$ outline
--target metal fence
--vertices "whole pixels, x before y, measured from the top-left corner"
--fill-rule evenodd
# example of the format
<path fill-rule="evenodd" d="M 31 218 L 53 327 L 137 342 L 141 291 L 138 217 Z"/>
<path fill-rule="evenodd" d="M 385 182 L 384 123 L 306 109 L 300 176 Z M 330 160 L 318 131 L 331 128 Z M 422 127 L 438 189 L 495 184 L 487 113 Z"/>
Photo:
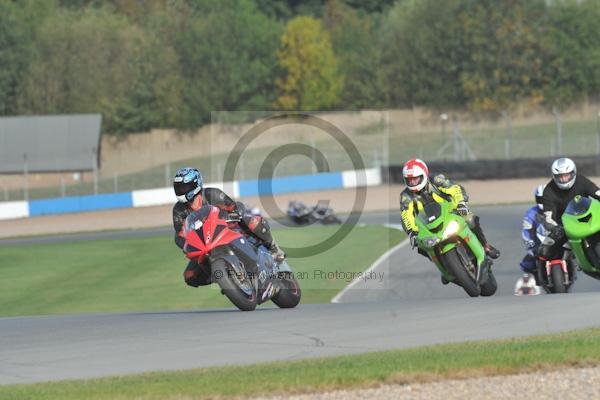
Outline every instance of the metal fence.
<path fill-rule="evenodd" d="M 545 118 L 512 120 L 507 115 L 494 120 L 477 120 L 468 116 L 443 114 L 431 116 L 417 129 L 403 127 L 402 121 L 382 111 L 377 119 L 372 116 L 361 122 L 360 118 L 342 129 L 359 152 L 365 167 L 369 168 L 402 163 L 408 158 L 419 157 L 428 160 L 453 162 L 468 160 L 542 158 L 561 156 L 584 156 L 600 154 L 600 113 L 596 118 L 572 116 L 564 116 L 557 112 L 547 114 Z M 219 152 L 203 152 L 196 157 L 177 159 L 133 173 L 119 171 L 118 165 L 108 174 L 101 169 L 84 172 L 74 172 L 53 176 L 53 185 L 43 184 L 49 177 L 32 174 L 26 170 L 20 175 L 0 176 L 0 200 L 15 200 L 71 196 L 99 193 L 111 193 L 170 186 L 172 176 L 177 169 L 184 166 L 195 166 L 202 171 L 207 182 L 217 182 L 223 180 L 227 160 L 231 152 L 221 146 Z M 256 179 L 269 154 L 285 143 L 302 143 L 316 150 L 315 154 L 307 156 L 293 155 L 272 166 L 276 176 L 311 174 L 316 172 L 317 151 L 324 154 L 330 171 L 350 170 L 355 167 L 345 149 L 336 141 L 326 135 L 306 132 L 300 141 L 299 135 L 290 133 L 287 138 L 278 133 L 278 141 L 271 146 L 267 139 L 265 145 L 257 148 L 250 148 L 241 154 L 235 173 L 236 180 Z M 140 160 L 147 158 L 145 149 L 139 147 L 138 152 Z"/>

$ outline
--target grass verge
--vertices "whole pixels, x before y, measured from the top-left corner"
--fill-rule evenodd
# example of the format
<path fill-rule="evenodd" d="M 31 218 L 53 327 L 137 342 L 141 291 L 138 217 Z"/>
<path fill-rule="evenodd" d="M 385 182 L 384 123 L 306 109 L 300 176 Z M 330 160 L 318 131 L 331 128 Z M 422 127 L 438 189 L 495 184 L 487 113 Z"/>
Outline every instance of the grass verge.
<path fill-rule="evenodd" d="M 365 387 L 386 383 L 403 384 L 417 382 L 427 382 L 453 378 L 464 378 L 558 369 L 562 367 L 600 364 L 600 329 L 595 328 L 566 333 L 507 340 L 470 342 L 440 345 L 404 350 L 289 362 L 279 362 L 241 367 L 223 367 L 174 372 L 164 372 L 82 381 L 71 381 L 25 385 L 0 386 L 0 398 L 7 400 L 33 399 L 40 400 L 63 399 L 113 399 L 126 400 L 143 398 L 149 400 L 203 399 L 266 394 L 285 394 Z"/>
<path fill-rule="evenodd" d="M 0 247 L 0 316 L 109 312 L 154 311 L 225 307 L 233 307 L 214 285 L 197 289 L 186 286 L 181 276 L 187 262 L 180 250 L 174 245 L 172 235 L 158 237 L 88 241 L 53 244 L 23 245 Z M 365 269 L 390 247 L 399 242 L 403 236 L 399 231 L 379 226 L 355 227 L 341 243 L 324 253 L 305 258 L 290 258 L 290 263 L 300 280 L 303 291 L 303 303 L 316 303 L 327 302 L 349 282 L 344 279 L 324 279 L 320 271 L 360 272 Z M 338 227 L 307 227 L 307 228 L 277 230 L 274 234 L 282 245 L 298 247 L 317 243 L 331 236 Z"/>

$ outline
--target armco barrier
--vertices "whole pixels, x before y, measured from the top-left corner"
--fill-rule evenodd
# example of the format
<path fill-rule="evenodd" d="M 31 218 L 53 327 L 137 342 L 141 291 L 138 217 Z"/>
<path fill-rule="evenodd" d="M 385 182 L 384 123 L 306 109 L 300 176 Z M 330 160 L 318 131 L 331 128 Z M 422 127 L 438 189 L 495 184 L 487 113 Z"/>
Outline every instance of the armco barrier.
<path fill-rule="evenodd" d="M 171 187 L 120 193 L 70 197 L 14 202 L 0 202 L 0 220 L 46 215 L 72 213 L 121 208 L 153 206 L 171 204 L 176 201 Z M 362 171 L 348 171 L 284 177 L 261 181 L 256 180 L 252 181 L 207 183 L 205 187 L 218 187 L 235 198 L 257 196 L 270 193 L 277 194 L 348 188 L 360 186 L 370 186 L 382 184 L 381 169 L 369 169 Z"/>
<path fill-rule="evenodd" d="M 29 201 L 29 216 L 33 216 L 53 214 L 73 213 L 108 209 L 133 207 L 132 196 L 132 192 L 127 193 L 103 194 L 96 195 L 69 197 L 51 199 L 35 200 Z"/>
<path fill-rule="evenodd" d="M 24 201 L 20 201 L 16 202 L 0 202 L 0 220 L 5 219 L 23 218 L 29 216 L 29 207 L 28 202 Z"/>
<path fill-rule="evenodd" d="M 332 173 L 322 173 L 314 175 L 310 175 L 292 176 L 254 181 L 239 181 L 239 188 L 240 197 L 253 197 L 272 193 L 274 194 L 290 193 L 308 191 L 314 191 L 343 188 L 342 172 L 334 172 Z"/>
<path fill-rule="evenodd" d="M 431 173 L 442 173 L 454 180 L 510 179 L 544 177 L 550 177 L 550 167 L 555 158 L 541 158 L 536 159 L 492 160 L 486 160 L 455 162 L 426 161 Z M 577 166 L 578 173 L 590 176 L 600 176 L 600 157 L 572 157 Z M 384 183 L 403 183 L 402 165 L 394 165 L 387 167 L 382 167 L 381 176 Z"/>

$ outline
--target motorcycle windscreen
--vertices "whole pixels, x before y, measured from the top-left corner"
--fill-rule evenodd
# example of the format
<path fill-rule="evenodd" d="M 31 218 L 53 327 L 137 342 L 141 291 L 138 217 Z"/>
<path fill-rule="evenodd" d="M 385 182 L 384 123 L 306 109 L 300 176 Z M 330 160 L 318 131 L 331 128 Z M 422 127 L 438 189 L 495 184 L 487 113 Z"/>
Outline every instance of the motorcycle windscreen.
<path fill-rule="evenodd" d="M 186 218 L 184 226 L 184 232 L 188 232 L 197 230 L 201 228 L 204 222 L 208 217 L 213 207 L 211 206 L 204 206 L 198 210 L 193 212 Z"/>
<path fill-rule="evenodd" d="M 440 217 L 442 212 L 442 209 L 440 204 L 436 202 L 431 202 L 425 206 L 423 210 L 419 213 L 418 217 L 423 224 L 427 225 L 431 223 Z"/>
<path fill-rule="evenodd" d="M 565 213 L 570 215 L 577 216 L 584 214 L 588 211 L 590 206 L 592 202 L 590 198 L 586 197 L 580 197 L 570 201 L 566 209 L 565 208 Z"/>

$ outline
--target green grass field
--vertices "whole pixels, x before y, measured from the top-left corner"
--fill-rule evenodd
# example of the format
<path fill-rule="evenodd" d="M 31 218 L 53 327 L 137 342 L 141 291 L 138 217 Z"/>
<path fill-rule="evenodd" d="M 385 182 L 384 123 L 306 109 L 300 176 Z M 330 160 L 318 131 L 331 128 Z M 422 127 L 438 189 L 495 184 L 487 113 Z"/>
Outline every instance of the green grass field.
<path fill-rule="evenodd" d="M 366 387 L 384 383 L 399 384 L 436 381 L 442 379 L 499 375 L 557 369 L 561 367 L 600 364 L 600 329 L 588 329 L 566 333 L 509 340 L 473 342 L 440 345 L 404 350 L 289 362 L 279 362 L 240 367 L 221 367 L 172 372 L 160 372 L 84 381 L 74 381 L 21 385 L 0 386 L 0 398 L 4 400 L 22 400 L 26 399 L 47 400 L 93 399 L 98 400 L 129 400 L 138 399 L 153 400 L 208 399 L 267 394 L 285 394 Z"/>
<path fill-rule="evenodd" d="M 0 247 L 0 316 L 83 313 L 177 310 L 213 307 L 234 307 L 220 292 L 217 285 L 197 288 L 188 287 L 183 281 L 182 273 L 187 261 L 180 250 L 174 245 L 172 235 L 143 239 L 107 240 L 26 246 Z M 363 271 L 386 250 L 400 241 L 403 236 L 399 231 L 378 226 L 355 227 L 348 237 L 335 247 L 322 254 L 304 258 L 290 258 L 290 263 L 300 280 L 303 291 L 302 303 L 326 303 L 349 282 L 342 279 L 321 279 L 319 271 L 333 271 L 356 272 Z M 332 235 L 338 227 L 306 227 L 308 228 L 277 230 L 274 234 L 281 244 L 295 247 L 314 244 Z"/>

